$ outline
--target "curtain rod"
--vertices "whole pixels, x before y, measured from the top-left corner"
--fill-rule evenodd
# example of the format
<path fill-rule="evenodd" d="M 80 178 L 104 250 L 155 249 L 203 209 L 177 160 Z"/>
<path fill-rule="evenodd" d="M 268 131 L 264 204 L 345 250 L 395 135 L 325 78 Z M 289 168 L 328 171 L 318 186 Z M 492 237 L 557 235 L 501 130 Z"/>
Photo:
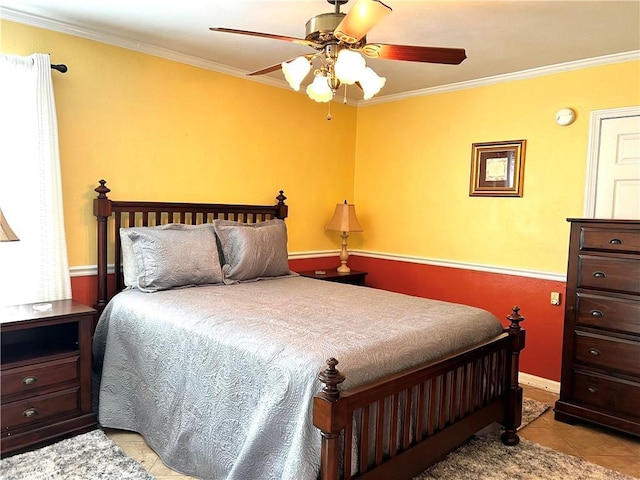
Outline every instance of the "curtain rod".
<path fill-rule="evenodd" d="M 64 64 L 51 64 L 51 68 L 58 71 L 62 73 L 66 73 L 68 71 L 68 67 Z"/>

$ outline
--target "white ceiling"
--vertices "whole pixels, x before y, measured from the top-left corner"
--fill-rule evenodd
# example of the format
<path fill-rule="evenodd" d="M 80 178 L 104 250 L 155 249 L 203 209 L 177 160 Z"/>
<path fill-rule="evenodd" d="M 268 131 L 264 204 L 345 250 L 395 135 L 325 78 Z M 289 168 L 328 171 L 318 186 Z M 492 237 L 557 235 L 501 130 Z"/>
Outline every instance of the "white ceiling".
<path fill-rule="evenodd" d="M 548 67 L 560 68 L 564 64 L 591 64 L 640 58 L 640 1 L 453 1 L 409 1 L 387 0 L 393 12 L 372 29 L 367 38 L 369 42 L 466 48 L 468 58 L 458 66 L 372 59 L 366 61 L 379 75 L 387 77 L 386 85 L 376 98 L 395 97 L 417 91 Z M 308 47 L 277 40 L 208 31 L 211 26 L 248 30 L 304 38 L 306 21 L 317 14 L 334 11 L 326 0 L 291 0 L 287 1 L 243 0 L 0 0 L 0 16 L 12 20 L 83 36 L 235 75 L 242 75 L 314 51 Z M 288 88 L 281 71 L 253 79 Z M 72 59 L 55 58 L 51 62 L 68 64 L 73 69 Z M 352 88 L 350 100 L 357 101 L 362 95 L 356 88 Z M 351 0 L 341 10 L 346 13 L 355 0 Z"/>

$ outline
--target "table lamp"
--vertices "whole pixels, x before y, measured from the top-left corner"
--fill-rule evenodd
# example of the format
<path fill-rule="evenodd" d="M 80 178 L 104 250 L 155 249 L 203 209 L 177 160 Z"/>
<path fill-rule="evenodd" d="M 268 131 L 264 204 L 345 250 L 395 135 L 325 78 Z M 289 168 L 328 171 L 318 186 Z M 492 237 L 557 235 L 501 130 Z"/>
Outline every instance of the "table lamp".
<path fill-rule="evenodd" d="M 341 265 L 336 269 L 340 273 L 349 273 L 350 269 L 347 265 L 348 256 L 347 245 L 347 240 L 349 232 L 362 232 L 363 230 L 357 219 L 354 204 L 349 204 L 345 200 L 343 204 L 337 204 L 332 219 L 326 227 L 327 230 L 337 231 L 341 231 L 342 244 L 340 256 Z"/>
<path fill-rule="evenodd" d="M 19 239 L 15 234 L 9 225 L 5 218 L 1 208 L 0 209 L 0 242 L 18 241 Z"/>

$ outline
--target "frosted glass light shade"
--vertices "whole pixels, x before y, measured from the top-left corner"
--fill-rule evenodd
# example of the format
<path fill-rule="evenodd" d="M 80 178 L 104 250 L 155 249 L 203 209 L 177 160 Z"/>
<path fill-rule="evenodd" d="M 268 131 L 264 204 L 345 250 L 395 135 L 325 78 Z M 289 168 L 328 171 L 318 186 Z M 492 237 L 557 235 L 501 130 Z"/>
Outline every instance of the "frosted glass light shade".
<path fill-rule="evenodd" d="M 366 62 L 360 53 L 347 49 L 343 49 L 339 52 L 335 66 L 335 74 L 341 82 L 341 83 L 351 85 L 360 80 L 366 67 Z"/>
<path fill-rule="evenodd" d="M 359 81 L 364 93 L 363 100 L 367 100 L 371 98 L 379 92 L 386 82 L 386 78 L 378 76 L 370 67 L 366 67 L 362 76 Z"/>
<path fill-rule="evenodd" d="M 306 92 L 310 98 L 318 102 L 325 103 L 330 101 L 333 96 L 333 92 L 330 87 L 327 79 L 328 78 L 320 75 L 317 75 L 312 83 L 307 87 Z"/>
<path fill-rule="evenodd" d="M 303 56 L 294 59 L 288 62 L 283 62 L 281 65 L 285 78 L 294 91 L 299 91 L 301 83 L 311 69 L 311 63 Z"/>

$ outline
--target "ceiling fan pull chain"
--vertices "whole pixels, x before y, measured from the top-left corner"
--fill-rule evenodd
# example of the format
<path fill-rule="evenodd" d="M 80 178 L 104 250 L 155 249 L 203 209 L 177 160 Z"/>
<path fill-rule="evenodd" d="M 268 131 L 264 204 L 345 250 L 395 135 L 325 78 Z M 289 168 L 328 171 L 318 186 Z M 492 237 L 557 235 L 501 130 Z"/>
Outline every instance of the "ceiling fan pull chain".
<path fill-rule="evenodd" d="M 344 89 L 344 94 L 343 103 L 346 104 L 347 104 L 347 86 L 348 86 L 345 82 Z"/>
<path fill-rule="evenodd" d="M 331 111 L 331 100 L 329 100 L 328 105 L 328 110 L 327 119 L 328 121 L 332 120 Z"/>

